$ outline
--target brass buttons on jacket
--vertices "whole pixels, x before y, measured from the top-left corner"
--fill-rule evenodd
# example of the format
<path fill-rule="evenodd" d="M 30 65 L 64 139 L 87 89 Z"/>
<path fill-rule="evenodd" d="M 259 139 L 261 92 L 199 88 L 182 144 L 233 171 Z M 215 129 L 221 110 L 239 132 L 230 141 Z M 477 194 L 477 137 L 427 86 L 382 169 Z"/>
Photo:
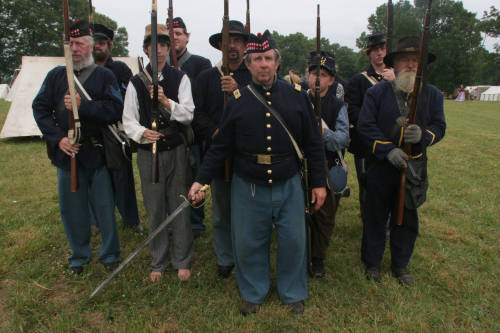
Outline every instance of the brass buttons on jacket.
<path fill-rule="evenodd" d="M 266 124 L 266 128 L 270 129 L 271 128 L 271 124 Z"/>
<path fill-rule="evenodd" d="M 272 104 L 271 101 L 267 101 L 267 104 L 270 105 Z"/>
<path fill-rule="evenodd" d="M 270 96 L 271 94 L 268 90 L 266 93 L 267 96 Z"/>
<path fill-rule="evenodd" d="M 267 174 L 271 175 L 272 174 L 272 170 L 270 169 L 268 169 L 267 172 Z"/>
<path fill-rule="evenodd" d="M 268 182 L 270 184 L 274 183 L 273 182 L 272 179 L 269 179 Z"/>
<path fill-rule="evenodd" d="M 267 118 L 271 117 L 271 113 L 267 112 L 266 115 Z"/>
<path fill-rule="evenodd" d="M 272 148 L 271 147 L 267 147 L 266 151 L 267 150 L 269 152 L 273 151 L 272 150 Z"/>
<path fill-rule="evenodd" d="M 266 140 L 267 139 L 269 141 L 273 140 L 272 139 L 272 137 L 271 136 L 267 136 Z"/>

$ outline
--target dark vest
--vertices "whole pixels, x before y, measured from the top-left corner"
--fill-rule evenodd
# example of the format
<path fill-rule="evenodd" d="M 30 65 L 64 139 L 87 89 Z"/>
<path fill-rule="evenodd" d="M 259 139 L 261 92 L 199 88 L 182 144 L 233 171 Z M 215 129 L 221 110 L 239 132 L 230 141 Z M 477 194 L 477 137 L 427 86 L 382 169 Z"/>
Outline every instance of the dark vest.
<path fill-rule="evenodd" d="M 158 151 L 170 150 L 184 142 L 180 133 L 180 125 L 179 123 L 165 118 L 161 112 L 159 115 L 158 130 L 166 135 L 158 141 Z M 137 92 L 137 97 L 139 104 L 139 121 L 141 125 L 151 130 L 151 111 L 152 103 L 149 92 L 149 88 L 146 87 L 137 74 L 131 80 Z M 185 74 L 181 71 L 177 70 L 170 66 L 166 65 L 162 71 L 163 79 L 158 83 L 163 89 L 165 96 L 178 103 L 178 95 L 180 82 Z M 150 144 L 140 145 L 139 146 L 144 149 L 150 149 Z M 151 74 L 151 68 L 149 64 L 145 69 Z"/>

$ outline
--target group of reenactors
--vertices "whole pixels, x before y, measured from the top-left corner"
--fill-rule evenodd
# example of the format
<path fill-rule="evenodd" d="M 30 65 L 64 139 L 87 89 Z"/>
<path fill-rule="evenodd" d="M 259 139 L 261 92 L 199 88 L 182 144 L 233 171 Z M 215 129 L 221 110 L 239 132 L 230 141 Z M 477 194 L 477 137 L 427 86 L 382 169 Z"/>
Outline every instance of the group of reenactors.
<path fill-rule="evenodd" d="M 399 226 L 387 223 L 396 200 L 401 171 L 410 159 L 425 158 L 425 147 L 435 144 L 444 137 L 445 125 L 442 94 L 434 87 L 428 84 L 423 122 L 408 125 L 404 120 L 411 100 L 420 39 L 407 36 L 398 42 L 396 51 L 386 54 L 384 33 L 369 35 L 365 51 L 370 63 L 366 71 L 356 75 L 347 83 L 337 76 L 334 56 L 326 52 L 310 52 L 304 82 L 287 82 L 278 76 L 282 55 L 268 30 L 261 34 L 247 34 L 241 21 L 230 21 L 227 53 L 229 74 L 225 75 L 220 63 L 213 67 L 208 59 L 188 53 L 187 46 L 190 36 L 183 20 L 178 17 L 157 26 L 157 55 L 152 54 L 152 28 L 147 25 L 142 48 L 148 58 L 158 57 L 158 127 L 152 128 L 153 71 L 150 64 L 134 77 L 126 64 L 112 59 L 113 31 L 103 25 L 77 20 L 70 28 L 74 73 L 86 92 L 78 90 L 76 97 L 82 130 L 82 139 L 73 145 L 68 138 L 68 113 L 72 108 L 64 65 L 50 71 L 33 103 L 33 113 L 46 141 L 50 159 L 57 169 L 60 214 L 72 252 L 68 260 L 70 269 L 80 275 L 93 256 L 90 248 L 91 220 L 98 226 L 102 236 L 99 259 L 108 270 L 114 270 L 120 261 L 120 249 L 115 214 L 116 205 L 126 227 L 138 233 L 144 232 L 138 214 L 132 163 L 128 162 L 118 170 L 108 169 L 103 149 L 102 127 L 122 121 L 124 131 L 136 148 L 142 194 L 151 234 L 182 202 L 181 194 L 187 194 L 194 204 L 204 201 L 203 185 L 211 184 L 213 241 L 217 264 L 216 274 L 221 280 L 230 277 L 234 269 L 242 301 L 239 310 L 244 315 L 255 313 L 265 301 L 270 288 L 270 244 L 273 231 L 277 233 L 276 281 L 280 299 L 296 314 L 303 313 L 307 292 L 308 261 L 312 262 L 311 274 L 315 279 L 324 277 L 327 249 L 334 229 L 336 212 L 342 194 L 333 191 L 327 171 L 341 160 L 346 149 L 354 154 L 363 227 L 361 255 L 367 279 L 381 282 L 381 263 L 389 227 L 393 273 L 403 285 L 414 285 L 407 268 L 418 232 L 417 209 L 405 208 L 403 224 Z M 182 211 L 149 245 L 152 258 L 150 280 L 159 281 L 170 263 L 182 281 L 190 279 L 194 239 L 205 235 L 203 208 L 192 208 Z M 75 193 L 70 191 L 70 157 L 77 159 L 79 188 Z M 159 182 L 152 181 L 152 142 L 157 144 Z M 304 189 L 302 165 L 298 161 L 298 150 L 307 158 L 309 188 Z M 221 51 L 222 31 L 209 37 L 210 45 Z M 319 91 L 321 106 L 321 120 L 315 116 L 312 102 Z M 312 222 L 308 241 L 305 212 L 311 205 Z M 401 148 L 408 143 L 415 146 L 415 155 L 409 155 Z M 171 48 L 177 56 L 179 70 L 171 66 Z M 186 139 L 185 127 L 194 130 L 194 143 Z M 305 191 L 310 191 L 309 202 L 305 202 Z M 169 28 L 175 32 L 171 41 Z"/>

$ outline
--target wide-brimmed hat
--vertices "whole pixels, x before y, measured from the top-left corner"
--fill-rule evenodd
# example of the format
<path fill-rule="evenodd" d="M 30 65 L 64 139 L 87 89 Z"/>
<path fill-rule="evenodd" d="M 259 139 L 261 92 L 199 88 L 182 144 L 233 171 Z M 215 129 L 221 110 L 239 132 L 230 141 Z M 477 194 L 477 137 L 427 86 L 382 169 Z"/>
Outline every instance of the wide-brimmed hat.
<path fill-rule="evenodd" d="M 114 31 L 110 29 L 104 25 L 103 24 L 95 23 L 94 26 L 94 38 L 101 38 L 106 39 L 113 40 L 114 36 Z"/>
<path fill-rule="evenodd" d="M 229 20 L 229 35 L 232 36 L 240 36 L 244 38 L 245 42 L 248 40 L 249 36 L 245 33 L 244 26 L 241 22 L 235 20 L 231 20 L 230 22 Z M 220 50 L 220 45 L 222 38 L 222 32 L 214 34 L 213 35 L 209 37 L 209 41 L 210 45 L 219 50 Z"/>
<path fill-rule="evenodd" d="M 402 38 L 398 41 L 396 51 L 392 52 L 388 54 L 384 57 L 384 62 L 387 66 L 392 67 L 395 59 L 398 55 L 402 54 L 417 53 L 417 55 L 420 51 L 420 38 L 413 36 L 407 36 Z M 435 55 L 429 52 L 428 54 L 427 63 L 430 64 L 436 59 Z"/>
<path fill-rule="evenodd" d="M 375 46 L 386 43 L 386 37 L 384 33 L 380 32 L 376 32 L 372 34 L 367 36 L 366 45 L 364 52 L 367 53 Z"/>
<path fill-rule="evenodd" d="M 311 51 L 309 55 L 308 62 L 308 66 L 309 72 L 310 72 L 320 64 L 320 68 L 322 68 L 329 72 L 331 75 L 335 75 L 336 71 L 335 70 L 335 61 L 334 56 L 330 53 L 323 51 L 320 52 L 320 57 L 318 57 L 317 52 L 318 51 Z"/>
<path fill-rule="evenodd" d="M 246 47 L 245 54 L 256 53 L 263 53 L 269 50 L 274 49 L 278 49 L 275 41 L 272 37 L 271 33 L 266 29 L 263 34 L 259 33 L 257 35 L 251 34 L 248 40 Z"/>
<path fill-rule="evenodd" d="M 157 33 L 158 39 L 166 39 L 169 43 L 170 41 L 169 32 L 165 24 L 157 24 Z M 150 41 L 151 37 L 151 24 L 148 24 L 145 29 L 145 34 L 143 43 L 146 43 Z"/>

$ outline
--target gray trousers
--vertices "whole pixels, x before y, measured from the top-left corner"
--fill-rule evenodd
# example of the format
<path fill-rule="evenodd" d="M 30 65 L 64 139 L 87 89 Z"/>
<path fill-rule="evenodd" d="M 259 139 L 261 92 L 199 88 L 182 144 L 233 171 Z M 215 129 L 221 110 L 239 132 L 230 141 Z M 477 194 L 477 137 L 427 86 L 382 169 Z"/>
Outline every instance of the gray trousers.
<path fill-rule="evenodd" d="M 164 221 L 167 209 L 171 213 L 182 203 L 183 199 L 179 197 L 180 193 L 186 195 L 189 188 L 190 177 L 187 154 L 184 145 L 178 145 L 174 150 L 158 152 L 159 180 L 157 184 L 152 184 L 151 178 L 152 161 L 151 152 L 143 149 L 138 149 L 137 162 L 139 170 L 144 204 L 148 217 L 150 233 L 154 230 Z M 172 234 L 172 250 L 170 254 L 171 263 L 174 269 L 185 269 L 190 268 L 190 262 L 194 251 L 192 230 L 190 220 L 190 210 L 185 208 L 172 222 L 169 227 L 164 229 L 150 244 L 150 249 L 152 256 L 152 272 L 164 272 L 168 265 L 169 255 L 169 230 Z"/>

